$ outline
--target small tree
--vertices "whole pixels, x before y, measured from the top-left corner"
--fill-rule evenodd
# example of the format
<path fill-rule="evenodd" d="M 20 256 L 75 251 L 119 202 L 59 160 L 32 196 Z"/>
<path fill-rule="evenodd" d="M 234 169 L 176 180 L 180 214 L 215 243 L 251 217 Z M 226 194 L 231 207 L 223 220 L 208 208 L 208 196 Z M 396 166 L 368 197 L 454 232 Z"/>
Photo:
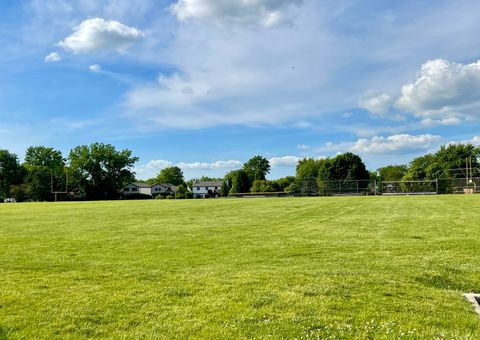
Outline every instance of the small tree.
<path fill-rule="evenodd" d="M 232 185 L 231 186 L 230 193 L 244 193 L 249 191 L 250 187 L 250 183 L 248 175 L 244 170 L 240 169 L 241 170 L 237 170 L 230 172 L 231 181 Z"/>
<path fill-rule="evenodd" d="M 221 188 L 219 193 L 221 197 L 227 197 L 229 193 L 230 189 L 229 184 L 228 186 L 228 181 L 223 181 Z"/>
<path fill-rule="evenodd" d="M 181 199 L 185 198 L 185 194 L 188 192 L 187 188 L 185 184 L 180 184 L 177 189 L 176 195 L 176 198 L 181 198 Z"/>

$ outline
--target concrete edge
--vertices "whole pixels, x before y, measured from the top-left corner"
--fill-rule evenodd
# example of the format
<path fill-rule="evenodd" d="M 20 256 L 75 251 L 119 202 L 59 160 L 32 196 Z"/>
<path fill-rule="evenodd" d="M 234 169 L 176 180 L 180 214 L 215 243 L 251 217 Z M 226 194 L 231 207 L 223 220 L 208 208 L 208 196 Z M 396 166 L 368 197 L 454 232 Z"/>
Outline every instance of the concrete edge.
<path fill-rule="evenodd" d="M 474 306 L 476 313 L 480 315 L 480 305 L 478 299 L 480 300 L 480 294 L 468 293 L 464 294 L 463 294 L 468 301 Z"/>

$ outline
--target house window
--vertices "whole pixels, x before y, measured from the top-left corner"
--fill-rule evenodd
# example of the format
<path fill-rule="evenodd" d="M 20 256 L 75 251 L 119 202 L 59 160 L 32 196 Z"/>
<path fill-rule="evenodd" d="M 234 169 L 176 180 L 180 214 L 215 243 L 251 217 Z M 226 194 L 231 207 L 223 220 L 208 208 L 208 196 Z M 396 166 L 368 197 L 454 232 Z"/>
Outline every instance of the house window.
<path fill-rule="evenodd" d="M 132 191 L 138 191 L 138 188 L 132 188 Z"/>
<path fill-rule="evenodd" d="M 124 188 L 124 192 L 127 192 L 131 190 L 128 188 Z"/>
<path fill-rule="evenodd" d="M 197 187 L 197 191 L 201 190 L 200 189 L 200 187 Z"/>
<path fill-rule="evenodd" d="M 207 186 L 206 188 L 207 192 L 209 189 Z"/>
<path fill-rule="evenodd" d="M 215 190 L 218 190 L 218 187 L 215 187 Z"/>

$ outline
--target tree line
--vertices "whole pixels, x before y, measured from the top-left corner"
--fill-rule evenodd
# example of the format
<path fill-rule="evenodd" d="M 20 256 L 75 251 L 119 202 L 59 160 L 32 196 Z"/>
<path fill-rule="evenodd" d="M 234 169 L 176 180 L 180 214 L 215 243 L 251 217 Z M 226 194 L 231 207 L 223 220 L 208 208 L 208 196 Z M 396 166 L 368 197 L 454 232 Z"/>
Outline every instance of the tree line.
<path fill-rule="evenodd" d="M 13 197 L 18 201 L 48 201 L 53 200 L 54 196 L 53 192 L 64 192 L 71 197 L 75 195 L 91 200 L 113 199 L 118 197 L 118 189 L 134 179 L 133 165 L 140 159 L 132 155 L 129 149 L 117 151 L 111 144 L 94 143 L 89 146 L 85 145 L 74 147 L 65 159 L 60 151 L 50 147 L 38 146 L 29 147 L 26 151 L 23 164 L 19 162 L 18 156 L 6 150 L 0 150 L 0 198 Z"/>
<path fill-rule="evenodd" d="M 349 152 L 325 159 L 304 158 L 297 163 L 295 175 L 272 180 L 265 179 L 271 169 L 269 162 L 265 157 L 257 155 L 245 162 L 241 168 L 229 172 L 222 178 L 203 177 L 196 179 L 185 180 L 182 170 L 177 165 L 162 169 L 156 177 L 143 181 L 151 184 L 158 183 L 169 183 L 178 187 L 177 198 L 191 197 L 189 189 L 197 181 L 217 180 L 223 183 L 218 195 L 223 196 L 239 193 L 254 192 L 288 192 L 298 190 L 307 182 L 318 183 L 328 181 L 365 181 L 370 180 L 389 181 L 426 180 L 439 178 L 447 169 L 465 169 L 465 160 L 470 157 L 473 168 L 478 168 L 480 163 L 480 148 L 466 142 L 466 144 L 450 144 L 441 146 L 437 152 L 415 158 L 409 164 L 389 165 L 380 168 L 375 171 L 368 171 L 363 161 L 359 156 Z M 100 143 L 74 147 L 65 158 L 60 151 L 44 146 L 32 146 L 26 150 L 24 162 L 20 164 L 18 156 L 0 148 L 0 200 L 12 196 L 18 201 L 49 201 L 54 199 L 54 192 L 68 192 L 62 198 L 81 198 L 89 200 L 119 199 L 119 189 L 131 182 L 136 181 L 133 166 L 139 160 L 129 149 L 117 150 L 113 145 Z M 460 171 L 457 176 L 463 176 Z"/>

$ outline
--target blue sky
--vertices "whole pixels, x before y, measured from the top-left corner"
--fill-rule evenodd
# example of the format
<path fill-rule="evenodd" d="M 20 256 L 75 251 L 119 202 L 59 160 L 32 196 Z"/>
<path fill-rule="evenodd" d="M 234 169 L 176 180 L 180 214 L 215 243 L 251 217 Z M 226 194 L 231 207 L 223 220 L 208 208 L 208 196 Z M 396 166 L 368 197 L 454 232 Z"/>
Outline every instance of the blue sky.
<path fill-rule="evenodd" d="M 49 0 L 2 0 L 0 6 L 0 146 L 18 154 L 21 160 L 28 145 L 45 145 L 61 150 L 66 156 L 72 147 L 97 141 L 131 149 L 140 159 L 136 166 L 137 177 L 153 177 L 164 166 L 179 165 L 187 177 L 222 176 L 257 154 L 267 157 L 272 163 L 271 178 L 294 174 L 296 162 L 303 157 L 327 157 L 348 151 L 359 154 L 371 171 L 388 164 L 401 164 L 450 142 L 471 142 L 480 145 L 480 19 L 480 1 L 414 1 L 230 0 L 85 0 L 71 1 Z"/>

